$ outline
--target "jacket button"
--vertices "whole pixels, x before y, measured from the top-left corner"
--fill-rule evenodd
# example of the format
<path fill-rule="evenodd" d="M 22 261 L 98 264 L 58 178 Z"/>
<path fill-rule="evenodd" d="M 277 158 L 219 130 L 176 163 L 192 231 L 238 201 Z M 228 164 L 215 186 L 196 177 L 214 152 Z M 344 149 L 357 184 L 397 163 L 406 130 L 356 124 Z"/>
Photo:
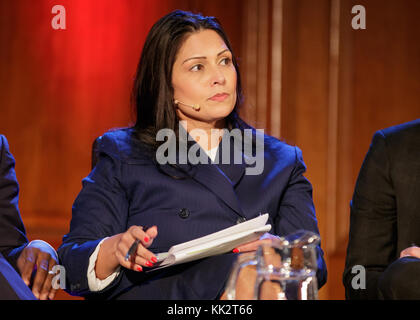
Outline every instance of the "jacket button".
<path fill-rule="evenodd" d="M 186 208 L 182 208 L 179 212 L 179 216 L 184 219 L 188 218 L 190 214 L 189 210 Z"/>
<path fill-rule="evenodd" d="M 246 218 L 244 217 L 240 217 L 236 220 L 236 224 L 238 224 L 246 221 Z"/>

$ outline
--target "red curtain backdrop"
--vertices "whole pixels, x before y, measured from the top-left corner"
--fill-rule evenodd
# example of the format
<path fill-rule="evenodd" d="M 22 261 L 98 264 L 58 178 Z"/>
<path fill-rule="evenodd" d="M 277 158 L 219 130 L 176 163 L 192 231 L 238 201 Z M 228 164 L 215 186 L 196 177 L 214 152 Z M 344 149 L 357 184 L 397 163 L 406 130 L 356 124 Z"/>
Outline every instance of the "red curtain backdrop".
<path fill-rule="evenodd" d="M 141 1 L 83 0 L 43 1 L 19 0 L 15 1 L 2 1 L 0 5 L 0 132 L 7 136 L 17 163 L 16 169 L 21 187 L 20 208 L 29 225 L 43 219 L 70 218 L 71 205 L 80 188 L 80 180 L 90 172 L 91 145 L 94 139 L 110 128 L 129 125 L 134 118 L 129 103 L 132 82 L 145 38 L 152 25 L 162 16 L 175 9 L 188 9 L 200 6 L 194 1 Z M 55 15 L 51 11 L 55 4 L 61 4 L 66 10 L 66 30 L 56 30 L 52 28 L 51 22 Z M 232 12 L 235 2 L 225 7 Z M 203 11 L 216 11 L 210 7 Z"/>

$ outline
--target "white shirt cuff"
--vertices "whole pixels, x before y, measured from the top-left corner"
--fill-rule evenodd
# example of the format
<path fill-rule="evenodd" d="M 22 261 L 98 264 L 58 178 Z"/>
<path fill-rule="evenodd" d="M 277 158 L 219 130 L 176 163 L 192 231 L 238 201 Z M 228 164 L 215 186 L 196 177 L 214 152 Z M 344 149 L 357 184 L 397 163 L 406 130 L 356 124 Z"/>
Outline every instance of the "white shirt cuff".
<path fill-rule="evenodd" d="M 52 249 L 55 255 L 56 262 L 57 261 L 59 261 L 57 252 L 56 251 L 48 242 L 42 240 L 36 239 L 38 240 L 33 240 L 26 246 L 29 246 L 31 244 L 42 243 L 46 245 Z"/>
<path fill-rule="evenodd" d="M 89 259 L 88 271 L 87 272 L 88 284 L 90 291 L 94 292 L 96 291 L 100 291 L 102 290 L 112 283 L 113 280 L 119 275 L 120 271 L 120 266 L 118 266 L 116 270 L 110 275 L 106 278 L 102 280 L 98 279 L 96 275 L 95 268 L 97 259 L 101 244 L 104 243 L 102 242 L 108 238 L 105 238 L 100 241 L 95 250 L 91 255 Z"/>

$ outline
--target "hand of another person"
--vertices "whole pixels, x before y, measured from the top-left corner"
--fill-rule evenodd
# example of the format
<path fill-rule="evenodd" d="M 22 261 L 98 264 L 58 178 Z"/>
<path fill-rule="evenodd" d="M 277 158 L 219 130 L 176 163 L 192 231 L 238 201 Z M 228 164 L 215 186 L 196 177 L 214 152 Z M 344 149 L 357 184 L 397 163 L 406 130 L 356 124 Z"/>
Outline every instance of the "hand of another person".
<path fill-rule="evenodd" d="M 259 240 L 256 240 L 239 246 L 233 250 L 233 252 L 238 253 L 251 252 L 256 251 L 259 246 L 263 244 L 271 244 L 274 239 L 280 238 L 276 236 L 269 233 L 265 233 L 265 234 L 261 236 Z"/>
<path fill-rule="evenodd" d="M 401 251 L 400 256 L 400 258 L 408 256 L 417 257 L 415 258 L 420 258 L 420 248 L 416 246 L 411 246 Z"/>
<path fill-rule="evenodd" d="M 35 240 L 31 242 L 24 248 L 17 261 L 17 266 L 25 284 L 32 288 L 32 291 L 36 298 L 42 300 L 53 299 L 57 290 L 52 288 L 52 281 L 55 273 L 49 272 L 58 262 L 58 258 L 54 249 L 47 242 L 40 240 Z M 35 271 L 35 274 L 32 278 L 32 276 Z"/>
<path fill-rule="evenodd" d="M 151 267 L 157 262 L 157 258 L 152 252 L 146 249 L 153 243 L 153 240 L 158 234 L 156 225 L 144 231 L 142 226 L 131 226 L 125 233 L 121 234 L 117 247 L 116 256 L 120 265 L 126 268 L 131 269 L 137 271 L 141 271 L 144 269 L 141 267 Z M 140 241 L 137 247 L 137 249 L 130 257 L 126 262 L 125 258 L 127 253 L 130 248 L 137 238 Z"/>

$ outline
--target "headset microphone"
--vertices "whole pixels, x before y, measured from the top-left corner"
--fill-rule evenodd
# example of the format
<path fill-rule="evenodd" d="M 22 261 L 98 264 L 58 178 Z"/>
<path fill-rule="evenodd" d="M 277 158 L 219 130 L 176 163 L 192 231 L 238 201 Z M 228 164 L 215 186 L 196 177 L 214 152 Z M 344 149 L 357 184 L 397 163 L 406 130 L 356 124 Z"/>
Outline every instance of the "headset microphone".
<path fill-rule="evenodd" d="M 175 100 L 174 103 L 177 104 L 181 104 L 192 108 L 196 111 L 199 111 L 200 110 L 200 106 L 199 104 L 195 104 L 191 105 L 187 104 L 184 103 L 179 101 L 180 100 Z"/>

